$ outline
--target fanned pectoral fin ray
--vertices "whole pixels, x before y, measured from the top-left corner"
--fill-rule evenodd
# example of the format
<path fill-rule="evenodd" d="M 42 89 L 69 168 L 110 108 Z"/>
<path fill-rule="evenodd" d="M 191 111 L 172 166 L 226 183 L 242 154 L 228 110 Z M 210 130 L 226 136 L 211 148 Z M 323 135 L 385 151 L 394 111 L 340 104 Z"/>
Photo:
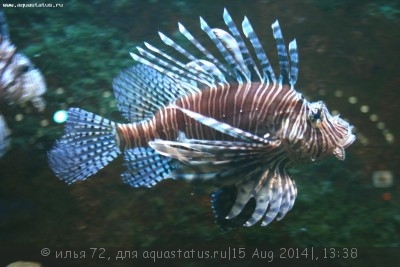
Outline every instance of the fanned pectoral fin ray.
<path fill-rule="evenodd" d="M 249 142 L 265 143 L 268 144 L 272 142 L 265 138 L 260 137 L 240 129 L 223 122 L 221 122 L 213 118 L 205 116 L 199 113 L 186 109 L 175 106 L 170 106 L 170 108 L 176 108 L 182 112 L 186 115 L 202 124 L 214 129 L 215 130 L 241 140 Z"/>
<path fill-rule="evenodd" d="M 229 228 L 240 222 L 247 226 L 251 226 L 262 220 L 262 226 L 266 225 L 276 218 L 281 219 L 292 208 L 297 192 L 296 187 L 285 167 L 286 159 L 280 150 L 272 144 L 252 143 L 240 141 L 229 141 L 183 139 L 179 141 L 156 140 L 149 143 L 150 147 L 162 155 L 182 162 L 168 177 L 185 180 L 196 185 L 211 185 L 217 187 L 224 187 L 235 185 L 237 189 L 236 198 L 229 212 L 217 210 L 222 207 L 220 194 L 213 194 L 213 207 L 216 217 L 222 228 Z M 254 208 L 249 214 L 248 205 L 252 198 L 255 202 Z M 234 223 L 228 223 L 224 220 L 234 219 Z M 244 213 L 246 220 L 242 221 Z"/>
<path fill-rule="evenodd" d="M 235 186 L 228 186 L 219 189 L 211 194 L 211 200 L 212 208 L 215 218 L 215 222 L 219 225 L 222 230 L 226 231 L 230 230 L 234 228 L 243 226 L 251 216 L 255 208 L 255 203 L 254 199 L 250 199 L 249 201 L 238 215 L 234 218 L 228 219 L 226 217 L 235 201 L 237 194 L 237 190 Z"/>
<path fill-rule="evenodd" d="M 287 171 L 282 169 L 281 171 L 267 169 L 258 177 L 254 177 L 236 185 L 237 189 L 236 199 L 225 219 L 228 220 L 234 220 L 234 222 L 242 221 L 244 226 L 251 226 L 262 220 L 261 226 L 266 226 L 276 218 L 278 220 L 282 219 L 285 215 L 293 206 L 297 194 L 297 190 L 294 181 L 292 181 Z M 221 214 L 226 213 L 226 208 L 223 212 L 217 209 L 222 206 L 218 202 L 220 198 L 213 197 L 213 208 L 217 218 L 217 222 L 222 223 L 222 229 L 225 224 L 231 225 L 228 223 L 221 219 Z M 253 209 L 251 214 L 249 215 L 249 202 L 254 200 L 256 205 L 250 205 Z M 246 217 L 246 221 L 242 220 Z"/>
<path fill-rule="evenodd" d="M 256 173 L 260 172 L 262 164 L 260 160 L 264 158 L 265 153 L 269 153 L 273 156 L 276 147 L 272 145 L 248 143 L 244 142 L 204 140 L 197 140 L 187 139 L 180 142 L 176 141 L 156 140 L 149 143 L 150 147 L 160 154 L 167 157 L 175 159 L 182 162 L 169 176 L 173 178 L 181 179 L 193 183 L 208 183 L 217 186 L 227 184 L 234 184 L 235 179 L 241 181 L 247 179 Z"/>

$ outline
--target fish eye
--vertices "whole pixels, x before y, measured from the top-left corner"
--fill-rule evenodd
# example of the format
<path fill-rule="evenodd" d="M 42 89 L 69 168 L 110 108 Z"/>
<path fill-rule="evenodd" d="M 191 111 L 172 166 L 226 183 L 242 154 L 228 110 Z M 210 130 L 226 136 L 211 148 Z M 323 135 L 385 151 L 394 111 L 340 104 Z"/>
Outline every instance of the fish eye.
<path fill-rule="evenodd" d="M 321 120 L 322 118 L 321 119 L 321 114 L 322 110 L 320 109 L 319 109 L 314 113 L 313 111 L 312 114 L 313 120 Z"/>
<path fill-rule="evenodd" d="M 19 70 L 21 74 L 24 74 L 33 69 L 34 68 L 30 65 L 22 65 Z"/>
<path fill-rule="evenodd" d="M 314 128 L 319 128 L 319 127 L 323 121 L 324 117 L 324 115 L 322 111 L 322 107 L 320 107 L 310 111 L 309 118 L 309 119 L 311 123 Z"/>

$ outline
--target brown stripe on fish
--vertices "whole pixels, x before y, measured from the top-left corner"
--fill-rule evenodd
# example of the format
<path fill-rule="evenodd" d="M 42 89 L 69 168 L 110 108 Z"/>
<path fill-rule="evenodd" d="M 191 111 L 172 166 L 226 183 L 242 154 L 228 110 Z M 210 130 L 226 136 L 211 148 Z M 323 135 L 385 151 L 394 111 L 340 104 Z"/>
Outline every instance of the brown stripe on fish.
<path fill-rule="evenodd" d="M 127 149 L 135 147 L 145 146 L 145 145 L 151 137 L 151 133 L 149 125 L 146 121 L 145 123 L 131 124 L 116 124 L 116 130 L 117 134 L 116 136 L 119 149 Z"/>
<path fill-rule="evenodd" d="M 276 128 L 280 125 L 267 125 L 273 121 L 278 122 L 284 119 L 287 114 L 297 114 L 299 109 L 303 106 L 303 101 L 299 101 L 298 94 L 287 85 L 282 86 L 274 84 L 267 85 L 263 83 L 246 83 L 242 84 L 220 85 L 212 88 L 204 89 L 200 92 L 188 95 L 178 100 L 174 103 L 177 107 L 187 109 L 192 111 L 228 124 L 254 134 L 263 136 L 267 133 L 265 128 Z M 205 126 L 172 107 L 165 107 L 158 111 L 152 119 L 135 124 L 117 124 L 117 128 L 119 143 L 119 147 L 127 149 L 137 147 L 146 147 L 148 142 L 156 138 L 170 140 L 176 139 L 179 131 L 183 132 L 188 138 L 199 139 L 224 140 L 232 140 L 232 138 L 209 127 Z M 286 128 L 291 130 L 291 124 Z"/>
<path fill-rule="evenodd" d="M 241 85 L 237 84 L 232 84 L 229 86 L 219 86 L 215 89 L 204 89 L 199 93 L 187 96 L 177 101 L 175 105 L 182 108 L 190 110 L 215 119 L 246 131 L 257 134 L 262 136 L 266 134 L 264 127 L 270 127 L 268 124 L 274 116 L 279 115 L 287 114 L 295 108 L 299 99 L 296 93 L 288 86 L 281 86 L 279 91 L 275 89 L 276 85 L 268 85 L 261 83 L 245 83 Z M 186 133 L 188 137 L 198 139 L 222 138 L 222 140 L 232 139 L 208 127 L 203 126 L 191 119 L 184 117 L 184 126 L 178 120 L 179 128 Z"/>
<path fill-rule="evenodd" d="M 137 147 L 147 147 L 149 141 L 156 139 L 176 139 L 178 132 L 178 126 L 176 116 L 176 110 L 171 108 L 164 108 L 157 112 L 152 119 L 143 121 L 139 123 L 135 124 L 116 124 L 116 128 L 118 144 L 120 149 L 129 149 Z"/>

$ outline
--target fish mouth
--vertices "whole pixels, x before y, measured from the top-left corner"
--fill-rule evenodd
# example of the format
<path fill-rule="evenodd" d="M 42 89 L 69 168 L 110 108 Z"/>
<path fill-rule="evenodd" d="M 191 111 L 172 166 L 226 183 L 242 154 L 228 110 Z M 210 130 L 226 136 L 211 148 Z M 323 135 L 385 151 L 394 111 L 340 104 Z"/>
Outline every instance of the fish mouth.
<path fill-rule="evenodd" d="M 344 160 L 345 158 L 345 149 L 351 145 L 355 140 L 356 138 L 354 134 L 353 135 L 350 128 L 349 132 L 346 137 L 342 141 L 333 151 L 333 155 L 339 160 Z"/>
<path fill-rule="evenodd" d="M 347 136 L 346 139 L 344 139 L 341 145 L 345 150 L 348 147 L 355 141 L 356 137 L 355 135 L 350 132 Z"/>

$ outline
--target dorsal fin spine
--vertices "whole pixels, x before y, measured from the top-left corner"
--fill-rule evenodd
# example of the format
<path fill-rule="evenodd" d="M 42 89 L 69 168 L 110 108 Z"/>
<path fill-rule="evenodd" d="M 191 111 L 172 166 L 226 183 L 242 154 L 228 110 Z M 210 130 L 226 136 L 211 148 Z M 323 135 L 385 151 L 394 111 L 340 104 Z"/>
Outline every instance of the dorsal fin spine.
<path fill-rule="evenodd" d="M 145 50 L 141 47 L 137 47 L 137 49 L 141 55 L 142 55 L 148 59 L 152 60 L 166 71 L 165 73 L 174 73 L 174 76 L 178 79 L 184 82 L 189 83 L 190 83 L 190 80 L 209 85 L 209 82 L 205 80 L 201 79 L 197 76 L 191 73 L 190 74 L 190 70 L 176 67 L 177 64 L 179 66 L 180 61 L 175 61 L 175 67 L 172 62 L 169 62 L 161 58 L 156 56 L 150 52 Z M 169 57 L 169 56 L 165 54 L 160 51 L 161 53 L 165 55 Z M 185 79 L 186 76 L 189 79 Z"/>
<path fill-rule="evenodd" d="M 168 64 L 172 67 L 174 67 L 170 64 L 174 63 L 179 67 L 178 71 L 180 71 L 182 75 L 186 75 L 189 79 L 195 80 L 201 83 L 205 83 L 210 86 L 212 83 L 213 85 L 213 79 L 206 73 L 195 70 L 191 68 L 187 68 L 187 65 L 184 65 L 182 62 L 178 61 L 172 57 L 146 42 L 145 41 L 145 46 L 150 50 L 156 53 L 157 53 L 165 58 L 171 62 L 166 64 Z"/>
<path fill-rule="evenodd" d="M 275 37 L 278 53 L 280 72 L 280 80 L 279 82 L 283 84 L 288 84 L 289 82 L 289 64 L 287 52 L 283 37 L 281 31 L 280 26 L 278 21 L 276 20 L 271 26 L 273 31 L 274 39 Z"/>
<path fill-rule="evenodd" d="M 216 58 L 200 43 L 196 40 L 193 36 L 183 25 L 179 23 L 179 30 L 181 33 L 183 35 L 201 52 L 214 64 L 222 71 L 228 74 L 229 74 L 229 72 L 221 62 Z"/>
<path fill-rule="evenodd" d="M 270 82 L 275 84 L 276 80 L 274 72 L 266 54 L 260 42 L 247 17 L 245 17 L 242 23 L 242 28 L 245 35 L 248 38 L 252 45 L 258 59 L 262 68 L 264 76 L 263 81 L 268 84 Z"/>
<path fill-rule="evenodd" d="M 290 83 L 293 87 L 297 81 L 298 75 L 298 54 L 296 38 L 289 43 L 289 54 L 291 63 L 290 66 Z"/>
<path fill-rule="evenodd" d="M 249 80 L 248 73 L 247 75 L 246 71 L 239 67 L 236 60 L 234 58 L 227 50 L 225 46 L 223 44 L 218 38 L 209 26 L 205 20 L 201 17 L 200 18 L 200 24 L 201 28 L 209 37 L 214 43 L 223 56 L 226 61 L 230 67 L 234 70 L 239 71 L 239 73 L 235 73 L 234 71 L 235 76 L 239 83 L 243 82 L 239 74 L 243 75 L 248 80 Z"/>
<path fill-rule="evenodd" d="M 181 46 L 175 42 L 170 38 L 161 32 L 159 32 L 160 37 L 163 42 L 167 45 L 172 47 L 173 48 L 178 52 L 186 57 L 190 60 L 193 61 L 195 61 L 200 60 L 191 54 Z M 173 57 L 170 57 L 172 60 L 177 61 L 171 58 Z"/>
<path fill-rule="evenodd" d="M 243 39 L 241 35 L 232 18 L 226 9 L 224 8 L 223 16 L 225 23 L 228 27 L 233 36 L 236 40 L 238 44 L 244 60 L 244 62 L 243 62 L 247 68 L 251 66 L 252 67 L 259 78 L 259 80 L 263 80 L 259 70 L 252 57 L 250 52 L 245 44 Z"/>

